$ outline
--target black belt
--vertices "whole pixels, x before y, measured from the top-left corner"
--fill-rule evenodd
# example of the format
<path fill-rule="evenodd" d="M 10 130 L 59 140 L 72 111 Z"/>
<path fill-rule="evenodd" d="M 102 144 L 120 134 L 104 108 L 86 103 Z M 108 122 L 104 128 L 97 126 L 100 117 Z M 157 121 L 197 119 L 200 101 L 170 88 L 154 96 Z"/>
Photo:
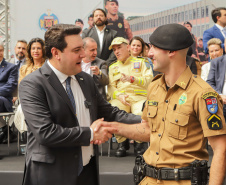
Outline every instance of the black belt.
<path fill-rule="evenodd" d="M 191 178 L 191 167 L 185 167 L 176 169 L 168 168 L 162 168 L 158 169 L 154 167 L 147 165 L 145 165 L 144 170 L 144 175 L 150 177 L 160 180 L 177 180 L 175 181 L 182 180 L 190 180 Z"/>

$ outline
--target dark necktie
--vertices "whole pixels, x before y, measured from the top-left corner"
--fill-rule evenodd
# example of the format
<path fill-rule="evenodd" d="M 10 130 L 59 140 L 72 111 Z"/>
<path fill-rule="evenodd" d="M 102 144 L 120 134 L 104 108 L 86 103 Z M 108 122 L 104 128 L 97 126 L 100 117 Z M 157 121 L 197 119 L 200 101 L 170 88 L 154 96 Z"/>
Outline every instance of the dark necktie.
<path fill-rule="evenodd" d="M 70 81 L 71 83 L 71 77 L 68 77 L 66 80 L 66 91 L 73 107 L 75 116 L 77 120 L 76 111 L 76 106 L 73 94 L 71 88 Z M 80 175 L 81 171 L 82 173 L 83 168 L 82 153 L 81 148 L 79 148 L 80 152 L 79 150 L 79 155 L 78 170 L 78 175 Z"/>
<path fill-rule="evenodd" d="M 19 61 L 18 62 L 17 67 L 19 71 L 20 67 L 20 66 L 22 62 L 21 60 Z"/>

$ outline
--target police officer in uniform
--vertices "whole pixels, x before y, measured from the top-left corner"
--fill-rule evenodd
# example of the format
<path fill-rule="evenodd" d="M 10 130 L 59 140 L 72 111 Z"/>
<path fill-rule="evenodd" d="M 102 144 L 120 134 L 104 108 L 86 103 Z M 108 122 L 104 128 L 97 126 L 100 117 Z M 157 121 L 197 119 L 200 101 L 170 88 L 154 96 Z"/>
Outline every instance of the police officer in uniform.
<path fill-rule="evenodd" d="M 210 170 L 210 174 L 209 185 L 221 185 L 224 179 L 226 162 L 226 126 L 223 111 L 223 103 L 221 97 L 205 82 L 198 75 L 193 75 L 190 69 L 186 65 L 186 56 L 188 49 L 192 44 L 193 40 L 189 31 L 181 25 L 177 24 L 169 24 L 158 27 L 150 37 L 150 41 L 153 46 L 151 49 L 153 54 L 153 59 L 155 63 L 154 69 L 164 74 L 156 76 L 148 88 L 148 93 L 142 117 L 142 124 L 128 125 L 117 123 L 108 123 L 118 128 L 118 134 L 128 138 L 143 141 L 150 141 L 150 146 L 143 156 L 145 163 L 143 173 L 140 170 L 143 179 L 139 185 L 150 185 L 154 184 L 171 185 L 190 185 L 207 184 L 207 167 L 208 153 L 206 149 L 207 137 L 214 153 Z M 134 173 L 138 176 L 140 180 L 140 173 Z M 134 172 L 140 171 L 138 167 Z"/>
<path fill-rule="evenodd" d="M 107 0 L 106 3 L 105 9 L 107 10 L 107 17 L 108 25 L 106 27 L 114 30 L 117 31 L 117 36 L 120 37 L 122 37 L 131 40 L 133 36 L 132 32 L 130 28 L 130 26 L 127 20 L 123 18 L 124 17 L 118 15 L 118 7 L 119 5 L 117 0 Z"/>
<path fill-rule="evenodd" d="M 142 108 L 143 104 L 147 97 L 147 88 L 153 77 L 153 74 L 149 62 L 145 59 L 141 57 L 139 58 L 130 56 L 128 42 L 127 40 L 121 37 L 116 37 L 112 42 L 109 48 L 110 50 L 113 49 L 114 53 L 118 60 L 109 67 L 109 79 L 108 94 L 112 99 L 110 103 L 114 106 L 117 106 L 119 109 L 124 110 L 129 113 L 132 113 L 136 115 L 142 115 Z M 116 152 L 116 157 L 121 157 L 126 156 L 126 152 L 129 148 L 129 140 L 124 137 L 116 136 L 116 138 L 119 144 L 118 150 Z M 135 141 L 135 154 L 144 154 L 143 144 L 138 141 Z"/>

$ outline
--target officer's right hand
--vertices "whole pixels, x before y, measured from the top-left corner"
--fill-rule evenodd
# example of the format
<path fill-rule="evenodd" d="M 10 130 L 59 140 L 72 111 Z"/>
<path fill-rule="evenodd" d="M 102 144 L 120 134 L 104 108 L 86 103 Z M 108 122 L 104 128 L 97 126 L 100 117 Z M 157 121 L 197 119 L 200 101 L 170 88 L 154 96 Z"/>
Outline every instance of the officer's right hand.
<path fill-rule="evenodd" d="M 223 101 L 223 104 L 226 104 L 226 95 L 220 95 Z"/>
<path fill-rule="evenodd" d="M 122 94 L 118 96 L 118 100 L 122 102 L 123 104 L 127 106 L 131 106 L 131 104 L 129 104 L 126 100 L 127 97 L 128 99 L 129 95 L 126 95 Z"/>

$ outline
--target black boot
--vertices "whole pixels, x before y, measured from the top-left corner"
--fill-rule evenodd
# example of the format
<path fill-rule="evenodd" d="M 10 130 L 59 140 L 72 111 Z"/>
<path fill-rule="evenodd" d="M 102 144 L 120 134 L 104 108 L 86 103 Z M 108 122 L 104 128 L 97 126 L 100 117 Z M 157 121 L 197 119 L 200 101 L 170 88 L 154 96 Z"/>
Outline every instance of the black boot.
<path fill-rule="evenodd" d="M 126 155 L 126 150 L 129 150 L 130 146 L 129 145 L 129 139 L 127 139 L 121 143 L 119 143 L 118 148 L 115 154 L 116 157 L 125 157 Z"/>
<path fill-rule="evenodd" d="M 7 138 L 7 126 L 3 126 L 5 127 L 0 128 L 0 144 L 2 144 L 4 139 L 5 139 L 6 136 Z"/>
<path fill-rule="evenodd" d="M 9 126 L 9 133 L 10 143 L 17 141 L 17 135 L 12 131 L 11 130 Z M 8 133 L 7 134 L 8 130 L 8 129 L 6 126 L 5 135 L 5 136 L 2 142 L 3 144 L 7 144 L 8 143 L 8 139 L 7 135 Z"/>
<path fill-rule="evenodd" d="M 139 143 L 135 141 L 134 142 L 134 153 L 136 156 L 139 155 L 143 155 L 143 154 L 145 151 L 144 143 Z"/>

